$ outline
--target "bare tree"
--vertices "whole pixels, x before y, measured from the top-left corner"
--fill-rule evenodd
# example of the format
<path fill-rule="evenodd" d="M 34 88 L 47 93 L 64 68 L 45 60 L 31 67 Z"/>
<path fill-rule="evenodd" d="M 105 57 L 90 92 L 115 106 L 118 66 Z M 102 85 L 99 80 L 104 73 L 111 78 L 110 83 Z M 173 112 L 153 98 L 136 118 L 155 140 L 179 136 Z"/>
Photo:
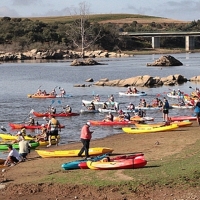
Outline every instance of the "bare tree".
<path fill-rule="evenodd" d="M 75 15 L 71 15 L 73 21 L 67 28 L 66 34 L 70 37 L 68 38 L 71 39 L 73 43 L 77 48 L 81 49 L 81 54 L 83 59 L 84 57 L 84 52 L 87 48 L 91 47 L 91 45 L 95 44 L 96 41 L 103 37 L 101 34 L 100 36 L 101 30 L 99 25 L 95 23 L 91 23 L 89 20 L 89 8 L 88 4 L 85 3 L 87 2 L 82 2 L 79 4 L 79 8 L 77 12 L 76 8 L 74 11 Z"/>

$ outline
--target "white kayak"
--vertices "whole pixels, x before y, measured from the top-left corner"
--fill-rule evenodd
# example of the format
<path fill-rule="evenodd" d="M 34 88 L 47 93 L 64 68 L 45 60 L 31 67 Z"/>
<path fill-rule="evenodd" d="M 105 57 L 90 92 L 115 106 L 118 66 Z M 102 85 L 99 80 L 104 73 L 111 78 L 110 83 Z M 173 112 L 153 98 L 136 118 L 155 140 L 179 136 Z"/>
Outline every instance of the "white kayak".
<path fill-rule="evenodd" d="M 133 93 L 119 92 L 119 95 L 122 96 L 145 96 L 148 95 L 144 92 Z"/>
<path fill-rule="evenodd" d="M 91 113 L 99 113 L 99 110 L 90 110 L 86 109 L 82 109 L 81 108 L 80 113 L 84 114 Z"/>
<path fill-rule="evenodd" d="M 82 104 L 83 103 L 86 105 L 88 105 L 92 103 L 93 101 L 94 105 L 103 105 L 105 103 L 109 106 L 114 106 L 116 104 L 120 104 L 117 102 L 111 102 L 105 101 L 107 102 L 99 101 L 95 101 L 91 100 L 91 101 L 86 100 L 82 100 Z"/>
<path fill-rule="evenodd" d="M 56 98 L 64 98 L 73 97 L 71 94 L 59 95 L 57 93 Z"/>
<path fill-rule="evenodd" d="M 119 110 L 109 108 L 107 109 L 100 108 L 98 109 L 100 113 L 106 113 L 110 112 L 113 113 L 117 113 L 118 111 Z M 122 112 L 127 113 L 127 112 L 132 113 L 130 112 L 134 113 L 136 111 L 134 110 L 122 110 Z"/>
<path fill-rule="evenodd" d="M 182 98 L 184 98 L 184 95 L 182 95 L 180 96 L 176 94 L 176 95 L 171 94 L 173 93 L 167 93 L 167 97 L 179 99 Z"/>
<path fill-rule="evenodd" d="M 193 106 L 187 105 L 171 104 L 172 108 L 183 109 L 193 109 Z"/>
<path fill-rule="evenodd" d="M 150 107 L 152 106 L 148 107 L 144 107 L 136 106 L 135 109 L 139 110 L 137 109 L 146 110 L 159 110 L 163 107 Z"/>

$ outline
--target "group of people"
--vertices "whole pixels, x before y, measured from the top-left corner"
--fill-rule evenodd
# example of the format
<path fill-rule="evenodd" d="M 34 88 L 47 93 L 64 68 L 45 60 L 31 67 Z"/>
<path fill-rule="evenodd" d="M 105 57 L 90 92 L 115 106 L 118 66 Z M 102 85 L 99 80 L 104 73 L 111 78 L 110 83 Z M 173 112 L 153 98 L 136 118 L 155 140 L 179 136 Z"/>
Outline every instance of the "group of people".
<path fill-rule="evenodd" d="M 49 95 L 52 96 L 56 96 L 57 94 L 56 89 L 57 88 L 53 88 L 51 92 L 47 93 L 46 90 L 41 90 L 39 87 L 37 91 L 34 95 L 37 96 L 45 96 Z M 66 92 L 64 88 L 60 88 L 59 86 L 60 94 L 57 95 L 60 95 L 62 97 L 64 97 L 66 94 Z"/>
<path fill-rule="evenodd" d="M 136 87 L 131 88 L 129 85 L 127 92 L 126 90 L 126 94 L 137 94 L 138 93 L 138 89 L 137 91 Z"/>

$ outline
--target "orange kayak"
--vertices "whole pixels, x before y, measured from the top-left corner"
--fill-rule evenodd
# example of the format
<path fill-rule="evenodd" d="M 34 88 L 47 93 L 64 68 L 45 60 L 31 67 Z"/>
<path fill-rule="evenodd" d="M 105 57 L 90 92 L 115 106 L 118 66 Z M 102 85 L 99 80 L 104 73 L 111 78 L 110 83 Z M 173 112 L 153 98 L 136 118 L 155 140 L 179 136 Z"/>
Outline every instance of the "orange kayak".
<path fill-rule="evenodd" d="M 56 98 L 56 95 L 48 95 L 50 94 L 46 95 L 40 95 L 32 94 L 28 94 L 27 97 L 30 98 Z"/>
<path fill-rule="evenodd" d="M 47 112 L 46 113 L 34 112 L 32 113 L 37 117 L 49 117 L 49 115 L 57 117 L 66 117 L 77 116 L 80 114 L 78 113 L 61 113 L 51 114 Z"/>

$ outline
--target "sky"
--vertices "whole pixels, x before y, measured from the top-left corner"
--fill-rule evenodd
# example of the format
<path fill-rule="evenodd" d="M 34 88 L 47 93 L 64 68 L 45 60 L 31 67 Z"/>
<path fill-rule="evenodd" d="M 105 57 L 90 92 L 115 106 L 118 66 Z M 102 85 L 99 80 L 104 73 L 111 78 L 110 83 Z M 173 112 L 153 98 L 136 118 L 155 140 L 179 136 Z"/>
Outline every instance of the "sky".
<path fill-rule="evenodd" d="M 154 16 L 187 21 L 191 21 L 200 19 L 200 0 L 0 0 L 0 17 L 29 17 L 36 17 L 65 16 L 70 15 L 72 10 L 78 10 L 80 3 L 85 2 L 89 9 L 89 14 L 137 14 Z"/>

